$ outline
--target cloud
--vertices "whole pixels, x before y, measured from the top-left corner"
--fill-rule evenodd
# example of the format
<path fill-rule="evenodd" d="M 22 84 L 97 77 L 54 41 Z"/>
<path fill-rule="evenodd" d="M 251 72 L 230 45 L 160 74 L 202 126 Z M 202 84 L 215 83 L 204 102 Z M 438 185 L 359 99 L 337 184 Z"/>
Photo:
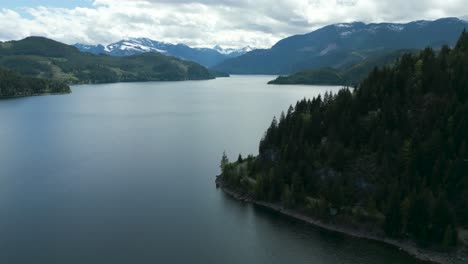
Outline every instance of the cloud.
<path fill-rule="evenodd" d="M 18 39 L 31 35 L 41 35 L 71 44 L 77 42 L 96 44 L 101 43 L 105 44 L 129 37 L 146 37 L 158 40 L 176 43 L 183 43 L 194 46 L 213 46 L 217 44 L 228 47 L 239 47 L 247 45 L 259 47 L 269 47 L 282 38 L 295 34 L 306 33 L 328 24 L 353 21 L 376 22 L 404 22 L 423 19 L 433 19 L 450 16 L 461 16 L 468 13 L 466 0 L 417 0 L 411 1 L 401 0 L 286 0 L 139 0 L 95 0 L 91 7 L 81 8 L 30 7 L 21 13 L 8 9 L 0 9 L 0 40 Z"/>

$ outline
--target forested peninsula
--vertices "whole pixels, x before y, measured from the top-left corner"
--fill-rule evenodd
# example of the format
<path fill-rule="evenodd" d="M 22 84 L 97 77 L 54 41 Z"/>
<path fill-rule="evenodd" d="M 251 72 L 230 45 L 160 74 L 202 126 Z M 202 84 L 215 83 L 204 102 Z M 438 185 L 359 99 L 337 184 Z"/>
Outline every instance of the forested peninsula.
<path fill-rule="evenodd" d="M 406 53 L 393 65 L 375 69 L 353 90 L 345 88 L 337 93 L 299 101 L 278 119 L 274 118 L 259 145 L 259 155 L 230 162 L 224 154 L 221 164 L 222 173 L 217 179 L 217 185 L 233 196 L 280 211 L 288 215 L 337 231 L 381 241 L 394 245 L 421 259 L 442 263 L 467 263 L 468 196 L 468 34 L 464 31 L 453 50 L 445 45 L 437 54 L 429 47 L 417 54 Z"/>

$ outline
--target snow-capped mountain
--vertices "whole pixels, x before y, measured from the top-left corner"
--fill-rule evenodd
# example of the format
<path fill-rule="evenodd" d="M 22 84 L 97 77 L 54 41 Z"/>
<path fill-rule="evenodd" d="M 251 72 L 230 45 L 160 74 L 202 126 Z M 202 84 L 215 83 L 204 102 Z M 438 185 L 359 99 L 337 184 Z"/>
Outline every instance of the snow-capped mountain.
<path fill-rule="evenodd" d="M 232 58 L 235 57 L 241 56 L 242 55 L 255 49 L 253 47 L 247 46 L 243 48 L 239 49 L 231 48 L 224 48 L 219 45 L 217 45 L 212 48 L 222 54 L 226 55 Z"/>
<path fill-rule="evenodd" d="M 360 22 L 333 24 L 305 34 L 292 36 L 281 40 L 269 49 L 255 50 L 233 59 L 226 60 L 213 68 L 215 70 L 232 74 L 287 74 L 304 70 L 325 67 L 331 67 L 338 68 L 346 65 L 358 63 L 370 57 L 384 55 L 397 50 L 420 49 L 430 46 L 436 49 L 445 44 L 454 46 L 462 31 L 468 27 L 468 22 L 457 18 L 444 18 L 433 21 L 415 21 L 403 24 L 397 23 L 374 23 L 368 24 Z"/>
<path fill-rule="evenodd" d="M 105 54 L 113 56 L 128 56 L 148 52 L 157 52 L 187 60 L 193 61 L 208 67 L 215 66 L 226 59 L 240 56 L 254 49 L 250 47 L 246 47 L 242 49 L 224 49 L 217 45 L 214 49 L 206 48 L 192 48 L 183 44 L 174 44 L 152 40 L 147 38 L 129 38 L 105 46 L 103 45 L 89 45 L 77 43 L 73 46 L 77 47 L 80 51 L 98 54 Z"/>
<path fill-rule="evenodd" d="M 167 53 L 167 49 L 174 45 L 164 42 L 154 41 L 150 39 L 144 38 L 131 38 L 129 39 L 123 40 L 104 46 L 100 44 L 96 45 L 90 45 L 82 44 L 78 43 L 73 46 L 77 47 L 80 50 L 84 52 L 89 52 L 97 54 L 106 54 L 114 56 L 126 56 L 138 54 L 148 52 L 152 52 Z"/>
<path fill-rule="evenodd" d="M 133 39 L 122 40 L 118 42 L 110 44 L 105 47 L 105 51 L 113 55 L 125 56 L 130 55 L 147 52 L 152 52 L 167 53 L 167 48 L 172 44 L 161 42 L 155 41 L 145 38 L 131 38 Z"/>

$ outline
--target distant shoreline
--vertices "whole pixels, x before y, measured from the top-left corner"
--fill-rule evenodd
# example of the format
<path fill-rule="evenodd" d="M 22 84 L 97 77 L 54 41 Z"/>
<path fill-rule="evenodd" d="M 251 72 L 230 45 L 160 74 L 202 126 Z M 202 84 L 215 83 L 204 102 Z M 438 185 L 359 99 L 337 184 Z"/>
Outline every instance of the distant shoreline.
<path fill-rule="evenodd" d="M 73 92 L 71 91 L 69 92 L 51 93 L 46 93 L 28 94 L 23 95 L 5 96 L 0 96 L 0 100 L 7 99 L 21 98 L 28 97 L 44 96 L 57 95 L 63 95 L 70 94 Z"/>
<path fill-rule="evenodd" d="M 305 215 L 293 210 L 287 209 L 278 204 L 269 203 L 256 200 L 250 195 L 230 189 L 225 185 L 220 176 L 217 176 L 215 181 L 217 188 L 220 188 L 224 193 L 237 200 L 272 210 L 281 214 L 326 230 L 343 234 L 357 238 L 370 240 L 392 246 L 406 253 L 415 258 L 424 262 L 438 264 L 464 264 L 468 263 L 468 259 L 463 259 L 453 256 L 453 254 L 447 254 L 421 249 L 419 248 L 413 243 L 405 241 L 400 241 L 378 236 L 360 231 L 338 226 L 333 224 L 328 224 L 321 221 Z"/>

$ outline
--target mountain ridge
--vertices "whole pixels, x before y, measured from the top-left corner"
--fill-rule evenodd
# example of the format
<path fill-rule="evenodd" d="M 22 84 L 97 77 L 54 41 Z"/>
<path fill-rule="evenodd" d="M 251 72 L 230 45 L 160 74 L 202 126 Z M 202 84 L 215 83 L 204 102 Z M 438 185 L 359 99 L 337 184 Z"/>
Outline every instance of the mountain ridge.
<path fill-rule="evenodd" d="M 251 51 L 239 57 L 227 60 L 217 65 L 213 69 L 234 74 L 288 74 L 302 70 L 325 67 L 337 68 L 350 63 L 356 63 L 374 55 L 379 55 L 396 50 L 405 49 L 419 49 L 429 46 L 437 48 L 445 44 L 453 46 L 462 30 L 468 27 L 468 22 L 457 18 L 445 18 L 432 21 L 419 20 L 403 24 L 399 23 L 374 23 L 366 24 L 362 22 L 344 23 L 329 25 L 306 34 L 290 36 L 279 41 L 269 49 Z"/>
<path fill-rule="evenodd" d="M 226 49 L 218 45 L 212 48 L 193 48 L 184 44 L 175 44 L 153 40 L 148 38 L 129 38 L 106 45 L 99 44 L 95 45 L 90 45 L 78 43 L 73 45 L 83 52 L 89 52 L 97 55 L 104 54 L 114 56 L 126 56 L 135 55 L 147 52 L 157 52 L 187 60 L 196 62 L 206 67 L 211 67 L 227 59 L 240 56 L 254 49 L 249 46 L 239 49 L 228 48 Z"/>
<path fill-rule="evenodd" d="M 167 56 L 160 53 L 145 53 L 129 56 L 116 57 L 105 55 L 98 55 L 80 52 L 76 47 L 68 45 L 43 37 L 29 37 L 22 40 L 5 42 L 0 42 L 0 66 L 26 76 L 60 81 L 71 84 L 152 81 L 173 81 L 211 79 L 215 78 L 206 68 L 194 62 L 182 60 L 178 58 Z"/>

